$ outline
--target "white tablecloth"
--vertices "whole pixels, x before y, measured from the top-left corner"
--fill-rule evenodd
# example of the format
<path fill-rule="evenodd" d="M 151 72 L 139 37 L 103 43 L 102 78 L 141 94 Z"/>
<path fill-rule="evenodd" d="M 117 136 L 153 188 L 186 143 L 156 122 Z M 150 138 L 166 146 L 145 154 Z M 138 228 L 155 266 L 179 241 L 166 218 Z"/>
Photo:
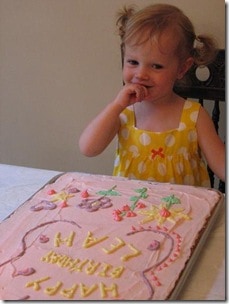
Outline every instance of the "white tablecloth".
<path fill-rule="evenodd" d="M 225 208 L 222 208 L 221 212 L 212 230 L 209 235 L 203 248 L 190 274 L 183 287 L 178 299 L 181 300 L 226 300 L 225 277 Z M 23 167 L 0 164 L 0 222 L 13 212 L 16 208 L 30 197 L 52 178 L 61 172 L 40 169 L 36 169 Z"/>

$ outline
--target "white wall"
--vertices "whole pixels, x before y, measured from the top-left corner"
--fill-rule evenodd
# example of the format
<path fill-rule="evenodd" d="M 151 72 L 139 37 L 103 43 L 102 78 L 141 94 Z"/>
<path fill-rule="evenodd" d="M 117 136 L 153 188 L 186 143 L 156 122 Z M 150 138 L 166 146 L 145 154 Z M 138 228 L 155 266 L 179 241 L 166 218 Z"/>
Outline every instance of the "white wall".
<path fill-rule="evenodd" d="M 106 174 L 112 173 L 115 142 L 99 157 L 93 158 L 87 158 L 81 155 L 78 148 L 78 140 L 82 130 L 89 120 L 99 112 L 107 103 L 111 101 L 122 85 L 119 45 L 119 39 L 115 31 L 115 15 L 118 9 L 125 4 L 136 4 L 140 7 L 153 3 L 165 2 L 177 5 L 191 18 L 195 26 L 197 35 L 207 31 L 216 36 L 220 47 L 225 48 L 225 2 L 221 0 L 174 0 L 168 1 L 133 0 L 0 0 L 0 162 L 4 163 L 66 171 L 73 170 Z"/>

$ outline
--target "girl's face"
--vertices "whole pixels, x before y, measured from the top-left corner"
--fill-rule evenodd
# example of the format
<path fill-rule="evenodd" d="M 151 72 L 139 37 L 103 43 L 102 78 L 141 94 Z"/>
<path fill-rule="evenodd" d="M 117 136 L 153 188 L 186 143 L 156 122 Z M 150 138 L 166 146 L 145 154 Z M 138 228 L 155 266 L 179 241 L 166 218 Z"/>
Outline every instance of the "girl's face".
<path fill-rule="evenodd" d="M 181 63 L 181 62 L 176 54 L 177 41 L 173 34 L 167 31 L 160 36 L 160 39 L 155 39 L 153 38 L 141 44 L 133 46 L 129 44 L 125 45 L 124 63 L 123 70 L 123 79 L 125 84 L 134 83 L 142 85 L 146 87 L 148 91 L 147 101 L 169 101 L 173 93 L 173 87 L 176 80 L 182 78 L 185 73 L 192 64 L 192 58 L 188 58 L 185 62 Z"/>

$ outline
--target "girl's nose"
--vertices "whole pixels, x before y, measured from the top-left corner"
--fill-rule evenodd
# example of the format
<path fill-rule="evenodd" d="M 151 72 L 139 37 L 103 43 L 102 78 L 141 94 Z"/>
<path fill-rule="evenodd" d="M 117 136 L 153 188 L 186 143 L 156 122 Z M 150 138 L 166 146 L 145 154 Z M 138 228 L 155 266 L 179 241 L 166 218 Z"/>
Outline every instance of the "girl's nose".
<path fill-rule="evenodd" d="M 139 68 L 136 72 L 135 77 L 140 80 L 148 80 L 149 78 L 149 76 L 146 68 L 142 67 L 140 68 L 139 66 Z"/>

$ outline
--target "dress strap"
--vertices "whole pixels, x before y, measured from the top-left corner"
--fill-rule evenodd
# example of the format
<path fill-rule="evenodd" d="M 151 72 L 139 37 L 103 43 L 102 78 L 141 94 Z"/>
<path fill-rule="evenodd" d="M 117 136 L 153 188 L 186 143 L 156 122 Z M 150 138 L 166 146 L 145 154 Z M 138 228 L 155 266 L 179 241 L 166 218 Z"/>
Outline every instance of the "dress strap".
<path fill-rule="evenodd" d="M 186 126 L 187 127 L 195 127 L 197 122 L 198 117 L 200 108 L 201 105 L 197 102 L 189 100 L 185 100 L 185 102 L 183 108 L 180 124 L 179 129 L 183 129 L 184 127 L 185 124 Z"/>
<path fill-rule="evenodd" d="M 132 104 L 131 106 L 127 107 L 121 114 L 120 116 L 121 120 L 121 124 L 124 125 L 135 126 L 135 117 L 134 108 Z"/>

